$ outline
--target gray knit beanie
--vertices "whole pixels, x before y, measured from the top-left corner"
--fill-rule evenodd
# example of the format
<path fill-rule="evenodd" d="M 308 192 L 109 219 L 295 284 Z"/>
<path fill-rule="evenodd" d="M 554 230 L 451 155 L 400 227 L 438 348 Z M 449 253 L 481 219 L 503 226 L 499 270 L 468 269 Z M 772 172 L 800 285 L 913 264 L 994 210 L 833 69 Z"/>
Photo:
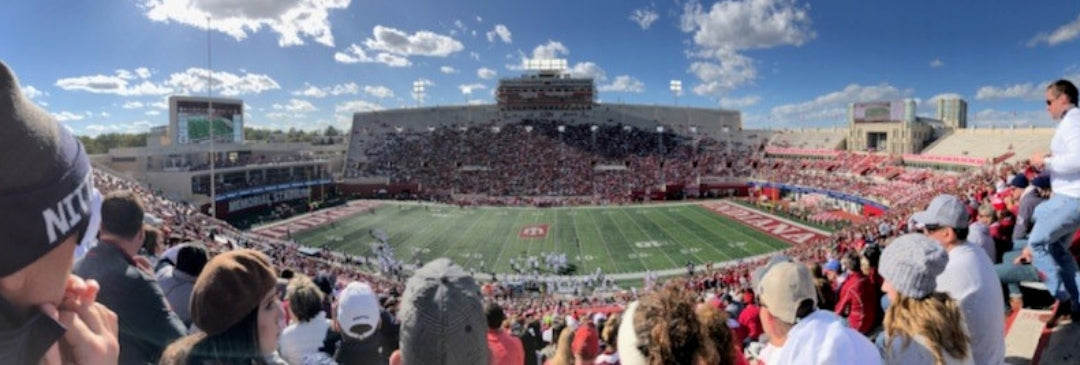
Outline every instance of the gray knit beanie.
<path fill-rule="evenodd" d="M 948 256 L 939 243 L 922 234 L 907 234 L 896 239 L 886 247 L 880 258 L 879 273 L 895 290 L 905 296 L 920 299 L 928 296 L 936 290 L 936 277 L 943 272 L 948 262 Z"/>

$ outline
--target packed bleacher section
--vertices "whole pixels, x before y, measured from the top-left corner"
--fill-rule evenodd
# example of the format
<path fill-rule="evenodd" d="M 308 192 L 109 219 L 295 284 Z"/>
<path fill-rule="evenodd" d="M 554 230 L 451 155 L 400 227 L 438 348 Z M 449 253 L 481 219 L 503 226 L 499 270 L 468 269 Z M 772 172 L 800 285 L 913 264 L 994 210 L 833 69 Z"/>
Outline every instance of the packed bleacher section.
<path fill-rule="evenodd" d="M 660 133 L 622 125 L 565 125 L 549 120 L 531 120 L 512 124 L 437 128 L 430 131 L 399 131 L 368 145 L 362 152 L 368 162 L 346 171 L 346 177 L 387 177 L 389 181 L 418 183 L 435 196 L 458 194 L 483 194 L 496 197 L 535 196 L 595 196 L 609 202 L 628 201 L 632 191 L 657 190 L 662 184 L 685 185 L 695 182 L 699 177 L 732 178 L 748 175 L 754 168 L 745 162 L 761 149 L 763 140 L 754 135 L 726 140 L 687 137 L 667 131 Z"/>
<path fill-rule="evenodd" d="M 781 130 L 773 134 L 769 141 L 769 146 L 783 148 L 812 149 L 826 149 L 835 150 L 843 148 L 842 144 L 847 136 L 847 130 L 835 128 L 817 129 L 811 129 L 806 128 L 795 130 Z"/>
<path fill-rule="evenodd" d="M 162 231 L 169 247 L 189 242 L 205 244 L 208 250 L 213 254 L 240 248 L 255 248 L 268 254 L 279 268 L 289 268 L 295 272 L 315 277 L 320 274 L 337 276 L 345 280 L 366 280 L 381 293 L 400 292 L 401 287 L 399 281 L 383 279 L 380 275 L 368 274 L 377 271 L 374 266 L 361 258 L 323 250 L 314 255 L 300 253 L 300 247 L 294 244 L 240 231 L 227 223 L 198 212 L 195 207 L 167 199 L 132 181 L 95 170 L 94 175 L 95 186 L 104 195 L 116 191 L 126 190 L 136 192 L 143 200 L 147 213 L 153 216 L 154 225 Z M 357 270 L 354 265 L 362 265 L 370 271 Z"/>

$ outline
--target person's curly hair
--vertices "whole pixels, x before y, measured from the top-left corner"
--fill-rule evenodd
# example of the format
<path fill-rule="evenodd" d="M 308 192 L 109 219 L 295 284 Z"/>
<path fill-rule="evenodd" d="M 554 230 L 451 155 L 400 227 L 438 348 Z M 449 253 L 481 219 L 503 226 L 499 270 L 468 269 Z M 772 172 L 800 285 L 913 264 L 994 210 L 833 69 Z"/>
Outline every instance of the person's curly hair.
<path fill-rule="evenodd" d="M 726 313 L 711 305 L 706 304 L 698 306 L 697 313 L 699 321 L 701 321 L 714 344 L 719 358 L 719 364 L 735 364 L 735 356 L 740 355 L 735 352 L 734 339 L 734 335 L 727 323 L 728 317 Z"/>
<path fill-rule="evenodd" d="M 638 338 L 639 350 L 647 357 L 649 365 L 668 365 L 691 364 L 702 362 L 715 365 L 719 360 L 715 345 L 709 335 L 705 326 L 699 320 L 695 312 L 695 301 L 680 283 L 670 283 L 663 288 L 642 299 L 634 315 L 634 329 Z"/>

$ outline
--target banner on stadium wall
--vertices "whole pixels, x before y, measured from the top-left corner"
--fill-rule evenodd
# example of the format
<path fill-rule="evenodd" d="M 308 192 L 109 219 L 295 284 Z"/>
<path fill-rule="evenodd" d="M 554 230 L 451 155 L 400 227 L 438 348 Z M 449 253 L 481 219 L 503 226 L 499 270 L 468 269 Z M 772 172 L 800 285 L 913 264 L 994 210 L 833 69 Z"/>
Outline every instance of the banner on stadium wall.
<path fill-rule="evenodd" d="M 302 188 L 293 188 L 267 193 L 235 199 L 228 202 L 228 212 L 231 213 L 250 208 L 261 206 L 267 206 L 282 202 L 299 199 L 307 199 L 310 197 L 311 187 L 304 187 Z"/>
<path fill-rule="evenodd" d="M 825 195 L 832 198 L 851 202 L 867 206 L 872 206 L 880 209 L 883 211 L 888 210 L 888 206 L 878 202 L 857 196 L 840 192 L 822 189 L 799 186 L 775 183 L 767 182 L 748 182 L 749 185 L 759 187 L 764 191 L 764 189 L 773 188 L 778 189 L 782 192 L 787 191 L 803 193 L 815 193 Z"/>
<path fill-rule="evenodd" d="M 870 217 L 874 217 L 884 215 L 885 211 L 878 207 L 872 205 L 868 205 L 864 204 L 862 208 L 863 216 Z"/>
<path fill-rule="evenodd" d="M 980 166 L 988 162 L 987 158 L 960 156 L 943 156 L 927 155 L 905 154 L 902 157 L 905 162 L 924 163 L 933 163 L 954 165 L 975 166 Z"/>
<path fill-rule="evenodd" d="M 796 148 L 774 147 L 766 147 L 766 153 L 776 155 L 787 155 L 810 156 L 833 157 L 838 156 L 841 152 L 837 150 L 829 149 L 812 149 Z"/>
<path fill-rule="evenodd" d="M 282 189 L 304 187 L 309 187 L 324 184 L 329 184 L 333 181 L 329 179 L 323 179 L 321 180 L 312 180 L 301 182 L 284 183 L 282 184 L 264 186 L 216 195 L 216 201 L 223 201 L 248 195 L 257 194 L 276 191 Z"/>

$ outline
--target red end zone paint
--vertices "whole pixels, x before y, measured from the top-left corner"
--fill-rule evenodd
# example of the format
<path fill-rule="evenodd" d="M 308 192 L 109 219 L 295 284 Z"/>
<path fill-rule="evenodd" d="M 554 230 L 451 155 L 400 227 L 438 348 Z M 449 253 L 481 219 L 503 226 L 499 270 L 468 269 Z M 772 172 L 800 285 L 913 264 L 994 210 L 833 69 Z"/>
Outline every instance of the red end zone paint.
<path fill-rule="evenodd" d="M 714 203 L 703 204 L 704 207 L 716 213 L 736 220 L 759 231 L 794 245 L 801 245 L 819 238 L 827 238 L 828 234 L 805 228 L 799 225 L 750 210 L 728 202 L 716 202 Z"/>
<path fill-rule="evenodd" d="M 522 228 L 519 233 L 519 238 L 544 238 L 547 236 L 549 225 L 547 224 L 536 224 L 534 225 L 527 225 Z"/>

